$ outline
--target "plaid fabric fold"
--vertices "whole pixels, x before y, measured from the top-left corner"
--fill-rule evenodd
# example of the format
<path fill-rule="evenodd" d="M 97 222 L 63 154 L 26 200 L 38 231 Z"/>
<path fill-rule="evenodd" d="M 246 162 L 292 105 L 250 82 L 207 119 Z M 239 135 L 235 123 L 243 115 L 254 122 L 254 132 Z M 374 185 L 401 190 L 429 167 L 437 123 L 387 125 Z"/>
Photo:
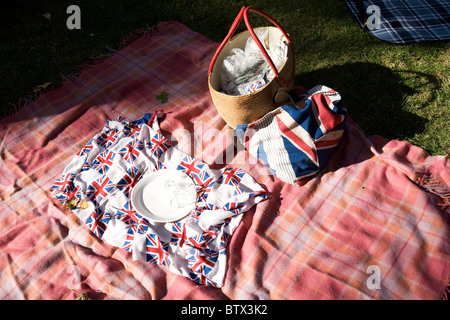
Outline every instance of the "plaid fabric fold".
<path fill-rule="evenodd" d="M 395 0 L 391 1 L 381 0 L 346 0 L 347 5 L 361 26 L 371 35 L 385 41 L 402 44 L 427 41 L 446 40 L 450 39 L 450 0 L 416 0 L 412 1 L 404 0 Z"/>

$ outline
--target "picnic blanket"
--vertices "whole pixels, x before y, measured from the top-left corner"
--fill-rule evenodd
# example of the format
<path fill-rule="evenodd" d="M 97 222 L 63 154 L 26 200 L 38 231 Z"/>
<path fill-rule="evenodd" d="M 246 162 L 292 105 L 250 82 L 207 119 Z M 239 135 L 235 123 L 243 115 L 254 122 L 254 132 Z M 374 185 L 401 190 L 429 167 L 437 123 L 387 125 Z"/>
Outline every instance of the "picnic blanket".
<path fill-rule="evenodd" d="M 379 136 L 366 136 L 351 118 L 351 109 L 341 141 L 322 170 L 301 187 L 288 184 L 278 179 L 265 164 L 234 145 L 233 132 L 218 115 L 212 103 L 207 84 L 207 69 L 218 44 L 176 22 L 163 22 L 132 37 L 130 43 L 107 59 L 88 68 L 76 76 L 68 77 L 62 86 L 44 94 L 12 116 L 0 121 L 0 299 L 74 299 L 84 292 L 93 299 L 439 299 L 445 294 L 450 276 L 450 247 L 449 216 L 450 164 L 447 156 L 430 156 L 423 150 L 406 142 L 385 139 Z M 206 163 L 213 169 L 242 168 L 267 191 L 268 197 L 245 212 L 228 245 L 227 264 L 222 288 L 201 285 L 158 264 L 133 260 L 130 252 L 103 241 L 69 209 L 52 196 L 49 190 L 75 156 L 110 120 L 124 117 L 131 122 L 162 109 L 167 117 L 160 124 L 161 131 L 174 147 Z M 163 104 L 155 98 L 163 92 L 167 92 L 167 102 Z M 297 86 L 298 93 L 306 91 Z"/>
<path fill-rule="evenodd" d="M 402 44 L 440 40 L 446 40 L 450 39 L 450 0 L 416 0 L 412 1 L 406 0 L 346 0 L 347 5 L 362 28 L 364 28 L 371 35 L 385 41 Z"/>

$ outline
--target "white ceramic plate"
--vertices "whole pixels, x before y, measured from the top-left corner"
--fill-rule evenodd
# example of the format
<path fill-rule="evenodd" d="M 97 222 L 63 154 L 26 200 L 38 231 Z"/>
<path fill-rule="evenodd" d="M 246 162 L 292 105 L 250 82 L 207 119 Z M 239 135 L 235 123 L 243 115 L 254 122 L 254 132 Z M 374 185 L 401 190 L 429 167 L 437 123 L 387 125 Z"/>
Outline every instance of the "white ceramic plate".
<path fill-rule="evenodd" d="M 197 195 L 195 184 L 191 178 L 181 171 L 169 169 L 155 171 L 141 179 L 134 187 L 131 194 L 131 201 L 134 209 L 143 216 L 151 220 L 158 222 L 171 222 L 179 220 L 183 218 L 190 213 L 195 206 Z"/>

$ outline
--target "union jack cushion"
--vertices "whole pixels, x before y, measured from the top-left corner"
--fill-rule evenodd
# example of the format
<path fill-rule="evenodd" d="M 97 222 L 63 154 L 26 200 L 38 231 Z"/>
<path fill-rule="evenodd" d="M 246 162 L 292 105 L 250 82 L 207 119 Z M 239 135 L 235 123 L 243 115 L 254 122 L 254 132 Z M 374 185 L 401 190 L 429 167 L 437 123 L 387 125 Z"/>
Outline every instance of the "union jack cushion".
<path fill-rule="evenodd" d="M 318 85 L 308 91 L 303 98 L 303 103 L 295 106 L 287 105 L 282 106 L 268 113 L 256 121 L 246 125 L 237 125 L 236 134 L 249 153 L 264 161 L 275 175 L 285 182 L 296 185 L 301 185 L 321 169 L 341 139 L 344 129 L 347 112 L 342 103 L 340 94 L 326 86 Z"/>
<path fill-rule="evenodd" d="M 164 266 L 173 272 L 191 279 L 197 283 L 218 287 L 222 287 L 226 269 L 227 245 L 244 212 L 267 197 L 265 190 L 247 173 L 239 168 L 226 168 L 219 170 L 212 170 L 207 164 L 184 153 L 169 144 L 159 128 L 158 118 L 162 112 L 152 114 L 145 114 L 142 119 L 130 122 L 121 117 L 107 122 L 101 133 L 93 137 L 75 156 L 51 188 L 52 195 L 79 217 L 97 237 L 112 245 L 129 251 L 133 260 L 148 262 Z M 179 170 L 189 176 L 195 184 L 197 195 L 194 209 L 184 218 L 177 221 L 164 223 L 151 221 L 133 209 L 131 198 L 131 194 L 136 184 L 147 175 L 157 170 Z"/>

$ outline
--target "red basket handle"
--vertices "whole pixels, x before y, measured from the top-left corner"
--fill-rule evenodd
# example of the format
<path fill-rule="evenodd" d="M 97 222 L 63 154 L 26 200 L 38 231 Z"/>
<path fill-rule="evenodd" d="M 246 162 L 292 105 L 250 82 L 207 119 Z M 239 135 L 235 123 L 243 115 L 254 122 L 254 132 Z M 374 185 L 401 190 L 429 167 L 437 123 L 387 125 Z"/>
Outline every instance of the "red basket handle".
<path fill-rule="evenodd" d="M 215 53 L 211 61 L 208 72 L 208 76 L 212 71 L 212 69 L 217 58 L 220 53 L 225 45 L 233 35 L 243 16 L 247 28 L 251 36 L 261 51 L 267 61 L 273 70 L 275 77 L 279 78 L 278 70 L 276 68 L 272 60 L 266 51 L 256 35 L 253 30 L 248 18 L 248 12 L 251 11 L 256 13 L 262 16 L 267 19 L 279 29 L 282 33 L 289 43 L 291 42 L 289 37 L 282 27 L 272 17 L 258 9 L 251 7 L 247 7 L 243 6 L 234 21 L 227 35 L 218 48 Z"/>

